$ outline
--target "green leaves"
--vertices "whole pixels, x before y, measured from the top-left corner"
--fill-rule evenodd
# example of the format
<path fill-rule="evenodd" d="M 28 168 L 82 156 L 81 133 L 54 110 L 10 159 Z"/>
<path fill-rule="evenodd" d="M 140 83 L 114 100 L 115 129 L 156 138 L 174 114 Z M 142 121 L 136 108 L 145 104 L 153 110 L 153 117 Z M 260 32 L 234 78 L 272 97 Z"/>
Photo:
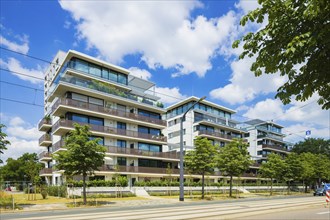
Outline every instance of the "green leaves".
<path fill-rule="evenodd" d="M 290 103 L 293 96 L 295 96 L 297 101 L 305 101 L 315 93 L 319 93 L 320 98 L 317 103 L 324 109 L 330 109 L 330 78 L 326 66 L 329 66 L 329 59 L 330 49 L 329 44 L 330 34 L 329 21 L 330 7 L 327 0 L 303 0 L 298 2 L 294 0 L 281 1 L 265 0 L 260 0 L 260 7 L 253 11 L 242 17 L 240 24 L 244 27 L 249 21 L 258 23 L 263 22 L 264 17 L 268 16 L 268 23 L 264 28 L 259 30 L 255 33 L 247 33 L 241 40 L 237 40 L 232 44 L 233 48 L 238 48 L 240 43 L 244 43 L 243 46 L 244 51 L 239 55 L 239 59 L 244 59 L 245 56 L 252 57 L 256 56 L 256 60 L 252 65 L 251 72 L 252 70 L 257 77 L 264 73 L 269 74 L 278 73 L 288 76 L 289 80 L 279 88 L 276 97 L 281 99 L 284 104 Z M 292 69 L 297 65 L 303 66 L 298 70 Z M 305 88 L 309 85 L 308 89 Z"/>

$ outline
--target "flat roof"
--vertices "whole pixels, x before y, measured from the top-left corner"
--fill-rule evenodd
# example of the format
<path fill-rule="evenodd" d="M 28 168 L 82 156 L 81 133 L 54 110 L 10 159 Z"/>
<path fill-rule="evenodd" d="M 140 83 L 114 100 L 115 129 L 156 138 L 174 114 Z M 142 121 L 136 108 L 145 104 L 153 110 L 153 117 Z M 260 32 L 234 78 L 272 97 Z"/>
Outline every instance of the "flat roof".
<path fill-rule="evenodd" d="M 184 104 L 193 101 L 198 101 L 200 98 L 193 96 L 191 96 L 170 106 L 166 108 L 167 112 L 169 110 L 171 110 Z M 237 112 L 233 110 L 217 104 L 206 100 L 202 100 L 200 103 L 208 105 L 218 109 L 220 109 L 230 113 L 235 113 Z"/>

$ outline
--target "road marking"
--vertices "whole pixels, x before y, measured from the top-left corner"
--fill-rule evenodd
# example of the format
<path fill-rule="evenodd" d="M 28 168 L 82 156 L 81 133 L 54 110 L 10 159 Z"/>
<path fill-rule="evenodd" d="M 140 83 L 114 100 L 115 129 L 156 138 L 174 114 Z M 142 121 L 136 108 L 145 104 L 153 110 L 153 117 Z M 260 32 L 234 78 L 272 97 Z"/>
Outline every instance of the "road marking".
<path fill-rule="evenodd" d="M 326 214 L 330 214 L 330 211 L 326 211 L 328 212 L 324 212 L 316 213 L 320 215 Z"/>

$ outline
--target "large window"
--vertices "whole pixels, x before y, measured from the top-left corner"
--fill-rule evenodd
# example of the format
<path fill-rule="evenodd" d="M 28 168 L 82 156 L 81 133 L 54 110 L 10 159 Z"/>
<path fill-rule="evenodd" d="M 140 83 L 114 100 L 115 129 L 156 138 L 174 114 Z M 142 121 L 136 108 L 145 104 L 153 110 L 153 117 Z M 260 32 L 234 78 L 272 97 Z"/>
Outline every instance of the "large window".
<path fill-rule="evenodd" d="M 139 158 L 138 161 L 138 166 L 143 167 L 156 167 L 160 168 L 163 167 L 162 164 L 163 166 L 163 162 L 161 161 L 156 160 L 142 159 Z"/>
<path fill-rule="evenodd" d="M 160 132 L 161 133 L 159 129 L 151 128 L 142 126 L 138 126 L 138 132 L 143 133 L 149 134 L 153 135 L 160 136 Z"/>
<path fill-rule="evenodd" d="M 159 113 L 156 113 L 140 109 L 138 109 L 138 114 L 148 117 L 159 119 L 161 119 L 161 117 Z"/>
<path fill-rule="evenodd" d="M 141 150 L 155 152 L 162 152 L 162 147 L 163 146 L 159 145 L 144 143 L 138 143 L 138 149 Z"/>
<path fill-rule="evenodd" d="M 104 138 L 102 137 L 94 136 L 90 136 L 89 139 L 92 140 L 99 138 L 97 139 L 99 139 L 98 144 L 100 145 L 104 145 Z"/>
<path fill-rule="evenodd" d="M 121 122 L 117 122 L 117 128 L 120 129 L 126 130 L 126 123 Z"/>
<path fill-rule="evenodd" d="M 95 105 L 104 106 L 104 101 L 101 99 L 96 98 L 87 96 L 85 95 L 77 94 L 79 93 L 68 92 L 67 94 L 67 98 L 71 98 L 71 99 L 83 102 L 90 103 Z"/>
<path fill-rule="evenodd" d="M 73 113 L 69 113 L 71 112 L 67 113 L 67 119 L 70 120 L 77 122 L 84 123 L 88 123 L 90 124 L 103 126 L 104 124 L 104 120 L 102 118 L 98 118 L 84 115 Z"/>
<path fill-rule="evenodd" d="M 117 157 L 117 164 L 121 166 L 126 166 L 126 158 L 124 157 Z"/>
<path fill-rule="evenodd" d="M 117 140 L 117 147 L 122 148 L 126 148 L 126 141 L 124 140 Z"/>
<path fill-rule="evenodd" d="M 72 58 L 71 60 L 70 67 L 79 71 L 93 75 L 97 77 L 102 78 L 126 85 L 128 84 L 127 78 L 127 74 L 120 73 L 101 66 L 84 61 L 77 58 Z"/>

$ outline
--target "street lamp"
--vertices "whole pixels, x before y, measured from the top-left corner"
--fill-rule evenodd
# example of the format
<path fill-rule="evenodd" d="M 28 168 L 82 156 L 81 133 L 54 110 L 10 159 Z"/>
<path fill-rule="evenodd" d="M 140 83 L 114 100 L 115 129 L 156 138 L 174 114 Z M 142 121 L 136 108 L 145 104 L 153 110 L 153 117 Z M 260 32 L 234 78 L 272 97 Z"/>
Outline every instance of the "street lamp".
<path fill-rule="evenodd" d="M 179 201 L 184 201 L 184 178 L 183 161 L 183 121 L 185 120 L 185 116 L 196 104 L 200 102 L 206 98 L 206 96 L 204 96 L 194 103 L 189 109 L 185 111 L 180 120 L 180 192 Z"/>

